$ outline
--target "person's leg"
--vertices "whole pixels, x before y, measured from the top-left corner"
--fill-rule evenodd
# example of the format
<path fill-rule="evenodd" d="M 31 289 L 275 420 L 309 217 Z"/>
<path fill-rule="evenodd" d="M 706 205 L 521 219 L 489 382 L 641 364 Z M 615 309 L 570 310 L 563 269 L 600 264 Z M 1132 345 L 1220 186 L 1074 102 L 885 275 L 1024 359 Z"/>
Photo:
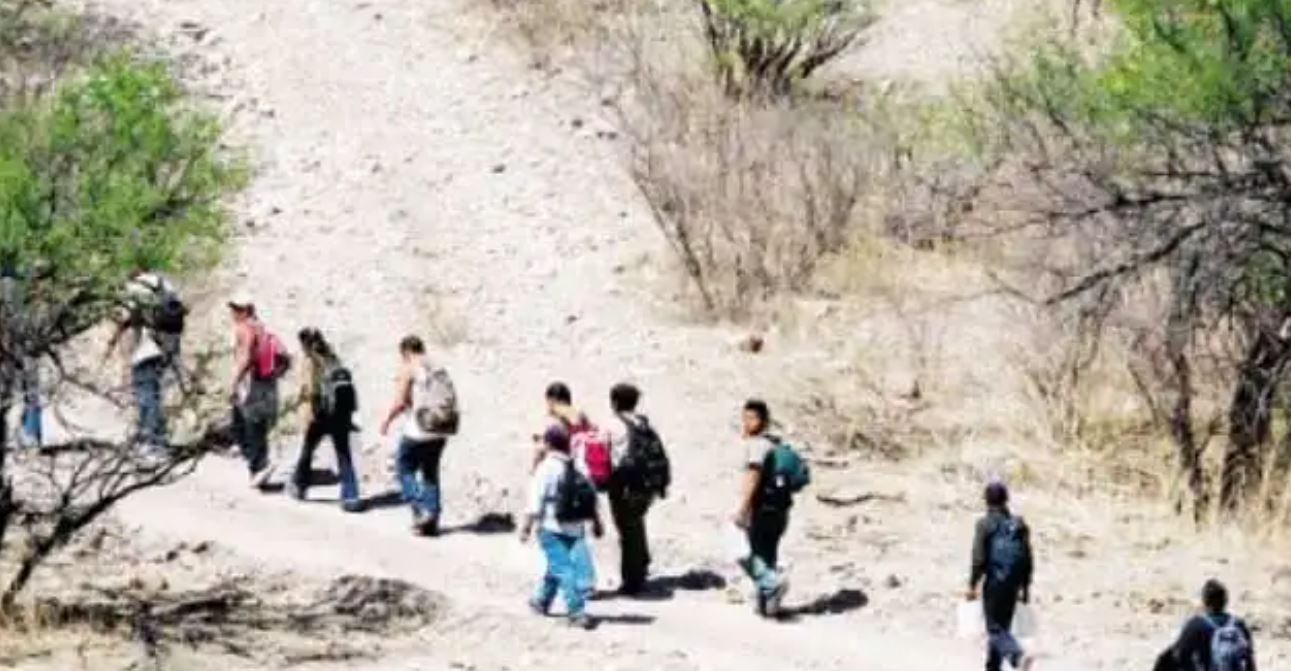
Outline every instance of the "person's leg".
<path fill-rule="evenodd" d="M 595 593 L 597 585 L 597 576 L 594 558 L 590 548 L 590 540 L 583 536 L 576 539 L 571 552 L 571 560 L 576 580 L 576 585 L 582 594 L 590 595 Z"/>
<path fill-rule="evenodd" d="M 646 581 L 649 560 L 645 532 L 645 507 L 641 497 L 636 497 L 621 491 L 611 491 L 609 497 L 612 516 L 618 533 L 621 555 L 621 591 L 628 594 L 638 593 L 644 586 Z"/>
<path fill-rule="evenodd" d="M 292 475 L 293 494 L 303 498 L 312 481 L 312 466 L 314 453 L 325 432 L 321 423 L 317 419 L 311 422 L 306 429 L 297 462 Z"/>
<path fill-rule="evenodd" d="M 546 560 L 546 566 L 544 574 L 532 599 L 531 604 L 534 609 L 543 613 L 547 613 L 555 598 L 560 586 L 561 575 L 567 570 L 568 556 L 560 542 L 558 535 L 547 531 L 540 531 L 538 535 L 538 542 Z"/>
<path fill-rule="evenodd" d="M 567 616 L 572 619 L 584 616 L 585 600 L 583 591 L 579 583 L 579 571 L 574 562 L 574 554 L 580 545 L 585 545 L 585 540 L 580 537 L 564 536 L 556 533 L 557 544 L 561 549 L 558 553 L 563 560 L 559 565 L 558 575 L 560 586 L 567 608 Z"/>
<path fill-rule="evenodd" d="M 334 422 L 331 428 L 331 435 L 336 454 L 342 504 L 348 509 L 357 505 L 359 500 L 359 487 L 356 473 L 353 463 L 350 441 L 350 420 Z"/>
<path fill-rule="evenodd" d="M 421 485 L 418 479 L 418 472 L 420 468 L 420 444 L 405 437 L 399 440 L 396 456 L 396 469 L 403 499 L 409 504 L 415 519 L 419 520 L 423 513 L 421 499 Z"/>
<path fill-rule="evenodd" d="M 43 441 L 42 413 L 39 391 L 39 378 L 34 360 L 27 359 L 23 361 L 24 368 L 19 372 L 23 402 L 23 407 L 21 415 L 21 435 L 25 444 L 31 447 L 40 447 Z"/>
<path fill-rule="evenodd" d="M 988 636 L 987 647 L 986 671 L 1000 671 L 1003 662 L 1007 660 L 1016 667 L 1022 655 L 1021 648 L 1010 632 L 1020 590 L 1006 585 L 993 585 L 988 583 L 983 590 L 983 606 Z"/>
<path fill-rule="evenodd" d="M 786 525 L 786 514 L 778 512 L 764 511 L 754 514 L 749 530 L 750 556 L 747 561 L 748 565 L 746 571 L 757 585 L 760 593 L 764 596 L 774 591 L 779 586 L 779 576 L 777 572 L 778 546 Z"/>
<path fill-rule="evenodd" d="M 446 445 L 446 439 L 436 439 L 423 444 L 424 457 L 421 462 L 421 502 L 424 512 L 431 518 L 437 521 L 441 513 L 440 465 Z"/>
<path fill-rule="evenodd" d="M 143 444 L 152 445 L 165 445 L 165 433 L 161 391 L 161 359 L 154 359 L 134 365 L 131 370 L 132 382 L 138 413 L 138 419 L 136 439 Z"/>

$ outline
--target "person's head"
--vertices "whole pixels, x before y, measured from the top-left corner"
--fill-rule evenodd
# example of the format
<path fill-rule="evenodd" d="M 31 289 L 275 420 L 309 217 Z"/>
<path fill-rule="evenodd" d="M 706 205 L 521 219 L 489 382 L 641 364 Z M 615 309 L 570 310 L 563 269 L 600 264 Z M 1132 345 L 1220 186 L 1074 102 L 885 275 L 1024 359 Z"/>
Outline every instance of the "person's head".
<path fill-rule="evenodd" d="M 743 405 L 742 422 L 742 432 L 747 437 L 757 436 L 766 432 L 770 427 L 771 416 L 768 405 L 764 401 L 757 399 L 750 399 Z"/>
<path fill-rule="evenodd" d="M 308 327 L 299 331 L 298 336 L 302 349 L 309 358 L 313 359 L 325 359 L 333 356 L 333 350 L 321 332 L 318 328 Z"/>
<path fill-rule="evenodd" d="M 621 383 L 614 386 L 610 391 L 610 403 L 612 410 L 616 413 L 626 413 L 635 412 L 639 403 L 641 394 L 640 390 L 631 384 Z"/>
<path fill-rule="evenodd" d="M 249 295 L 243 294 L 238 294 L 228 301 L 227 305 L 230 310 L 231 316 L 236 323 L 240 323 L 254 318 L 256 314 L 255 302 Z"/>
<path fill-rule="evenodd" d="M 399 346 L 399 352 L 402 358 L 407 361 L 424 356 L 426 351 L 424 343 L 418 336 L 412 335 L 408 335 L 401 340 Z"/>
<path fill-rule="evenodd" d="M 988 508 L 1002 509 L 1007 507 L 1009 502 L 1009 492 L 1007 486 L 1001 482 L 995 481 L 988 484 L 984 491 L 984 502 Z"/>
<path fill-rule="evenodd" d="M 567 455 L 570 451 L 570 436 L 567 430 L 563 427 L 559 425 L 553 425 L 546 429 L 542 437 L 543 444 L 547 449 Z"/>
<path fill-rule="evenodd" d="M 1203 586 L 1201 594 L 1202 604 L 1208 613 L 1217 614 L 1225 612 L 1228 604 L 1228 593 L 1226 588 L 1222 583 L 1215 579 L 1210 579 Z"/>
<path fill-rule="evenodd" d="M 557 381 L 550 384 L 547 388 L 545 393 L 545 397 L 549 410 L 553 410 L 558 407 L 568 406 L 572 405 L 572 393 L 569 387 L 565 383 Z"/>

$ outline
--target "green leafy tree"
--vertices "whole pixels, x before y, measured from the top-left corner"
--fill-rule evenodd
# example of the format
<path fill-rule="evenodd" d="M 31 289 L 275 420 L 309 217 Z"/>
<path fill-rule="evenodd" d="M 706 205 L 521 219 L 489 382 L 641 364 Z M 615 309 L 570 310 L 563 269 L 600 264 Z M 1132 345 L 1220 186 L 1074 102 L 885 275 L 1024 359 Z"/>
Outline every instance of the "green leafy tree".
<path fill-rule="evenodd" d="M 1233 383 L 1223 422 L 1228 436 L 1218 491 L 1224 509 L 1236 509 L 1261 489 L 1266 472 L 1284 475 L 1291 464 L 1291 435 L 1274 436 L 1274 418 L 1291 355 L 1291 141 L 1291 3 L 1286 0 L 1119 0 L 1112 3 L 1126 28 L 1111 52 L 1093 58 L 1062 42 L 1035 48 L 1021 68 L 1005 69 L 981 92 L 981 106 L 969 118 L 981 147 L 1004 160 L 995 176 L 1027 183 L 1025 191 L 1042 216 L 1031 218 L 1031 228 L 1060 241 L 1064 253 L 1046 256 L 1059 286 L 1050 299 L 1053 304 L 1079 302 L 1099 315 L 1119 309 L 1126 290 L 1164 278 L 1169 305 L 1145 342 L 1156 343 L 1161 372 L 1158 392 L 1167 400 L 1159 417 L 1168 425 L 1199 511 L 1211 499 L 1202 453 L 1207 440 L 1196 433 L 1205 423 L 1194 418 L 1197 370 L 1218 360 L 1210 346 L 1224 335 L 1236 351 L 1217 371 Z M 1270 470 L 1267 456 L 1278 442 L 1279 454 Z"/>
<path fill-rule="evenodd" d="M 229 218 L 222 202 L 245 181 L 243 168 L 221 150 L 219 125 L 209 116 L 189 109 L 177 84 L 162 65 L 120 54 L 83 69 L 69 70 L 51 86 L 0 99 L 0 311 L 0 436 L 7 436 L 6 417 L 18 383 L 16 371 L 33 360 L 47 359 L 61 372 L 61 354 L 71 341 L 98 323 L 116 306 L 125 277 L 139 267 L 180 273 L 204 268 L 216 260 Z M 209 435 L 195 444 L 174 446 L 165 458 L 144 458 L 133 446 L 84 441 L 49 447 L 38 457 L 23 454 L 17 463 L 0 441 L 0 545 L 18 517 L 26 538 L 16 571 L 0 594 L 0 611 L 10 609 L 35 567 L 119 500 L 148 487 L 164 484 L 188 472 L 211 439 Z M 14 463 L 26 464 L 19 479 Z"/>

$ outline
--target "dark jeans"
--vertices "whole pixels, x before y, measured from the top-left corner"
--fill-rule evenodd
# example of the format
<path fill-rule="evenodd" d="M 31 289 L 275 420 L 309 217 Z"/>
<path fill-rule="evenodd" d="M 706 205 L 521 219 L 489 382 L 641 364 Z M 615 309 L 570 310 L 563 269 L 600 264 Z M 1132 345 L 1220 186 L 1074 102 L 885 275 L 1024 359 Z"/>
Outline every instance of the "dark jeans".
<path fill-rule="evenodd" d="M 751 555 L 741 563 L 745 571 L 756 584 L 759 591 L 764 596 L 769 594 L 779 586 L 780 577 L 777 570 L 779 544 L 787 528 L 789 517 L 788 510 L 764 508 L 754 513 L 747 533 Z"/>
<path fill-rule="evenodd" d="M 21 434 L 30 447 L 42 445 L 43 433 L 38 370 L 34 359 L 24 358 L 18 373 L 23 400 L 21 416 Z"/>
<path fill-rule="evenodd" d="M 988 580 L 983 590 L 983 606 L 988 635 L 987 650 L 986 671 L 1001 671 L 1003 661 L 1008 661 L 1014 668 L 1019 665 L 1023 653 L 1017 641 L 1011 633 L 1011 627 L 1021 591 L 1020 586 L 1004 584 L 993 584 Z"/>
<path fill-rule="evenodd" d="M 418 441 L 405 437 L 400 439 L 397 452 L 396 467 L 403 497 L 410 505 L 414 513 L 432 518 L 438 518 L 441 512 L 440 487 L 440 462 L 446 443 L 445 439 L 435 439 L 424 441 Z"/>
<path fill-rule="evenodd" d="M 343 420 L 337 419 L 315 419 L 307 427 L 296 467 L 293 474 L 293 484 L 303 491 L 309 488 L 314 452 L 325 436 L 330 438 L 335 450 L 342 500 L 347 503 L 357 502 L 359 495 L 358 481 L 353 464 L 350 442 L 352 422 L 347 418 Z"/>
<path fill-rule="evenodd" d="M 630 593 L 637 592 L 644 588 L 648 575 L 649 566 L 651 562 L 646 525 L 646 517 L 651 501 L 651 496 L 627 492 L 621 489 L 610 489 L 609 496 L 611 512 L 618 534 L 621 553 L 621 577 L 622 591 Z"/>
<path fill-rule="evenodd" d="M 167 435 L 162 396 L 162 378 L 167 365 L 163 356 L 134 364 L 131 370 L 132 385 L 138 412 L 138 420 L 136 438 L 141 443 L 151 445 L 166 445 Z"/>
<path fill-rule="evenodd" d="M 271 380 L 251 380 L 245 399 L 234 408 L 232 428 L 241 452 L 250 472 L 253 476 L 262 472 L 269 464 L 269 434 L 276 421 L 278 408 L 277 383 Z"/>

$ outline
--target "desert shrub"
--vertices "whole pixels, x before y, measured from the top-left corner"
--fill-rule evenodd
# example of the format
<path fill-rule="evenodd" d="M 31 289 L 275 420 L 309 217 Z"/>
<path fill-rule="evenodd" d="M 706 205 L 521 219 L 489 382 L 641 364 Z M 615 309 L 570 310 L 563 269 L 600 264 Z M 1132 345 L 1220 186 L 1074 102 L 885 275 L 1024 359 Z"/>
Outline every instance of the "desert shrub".
<path fill-rule="evenodd" d="M 1236 509 L 1268 487 L 1269 457 L 1274 448 L 1287 455 L 1291 436 L 1274 421 L 1291 359 L 1291 240 L 1286 119 L 1291 105 L 1291 3 L 1280 0 L 1173 1 L 1123 0 L 1113 3 L 1126 29 L 1112 52 L 1095 57 L 1059 40 L 1033 49 L 1020 67 L 1004 68 L 979 92 L 972 124 L 986 154 L 999 161 L 992 178 L 1009 184 L 1031 216 L 1006 220 L 1009 235 L 1029 238 L 1052 305 L 1096 315 L 1095 331 L 1135 308 L 1128 296 L 1151 289 L 1163 297 L 1155 320 L 1139 325 L 1135 341 L 1154 365 L 1141 367 L 1139 378 L 1171 437 L 1197 512 L 1216 499 L 1226 511 Z M 1210 422 L 1198 415 L 1206 384 L 1227 384 L 1222 422 L 1226 443 L 1216 479 L 1209 476 L 1205 448 Z"/>
<path fill-rule="evenodd" d="M 696 0 L 703 20 L 704 31 L 722 87 L 731 97 L 788 95 L 797 84 L 857 43 L 874 20 L 868 3 L 863 0 Z"/>

